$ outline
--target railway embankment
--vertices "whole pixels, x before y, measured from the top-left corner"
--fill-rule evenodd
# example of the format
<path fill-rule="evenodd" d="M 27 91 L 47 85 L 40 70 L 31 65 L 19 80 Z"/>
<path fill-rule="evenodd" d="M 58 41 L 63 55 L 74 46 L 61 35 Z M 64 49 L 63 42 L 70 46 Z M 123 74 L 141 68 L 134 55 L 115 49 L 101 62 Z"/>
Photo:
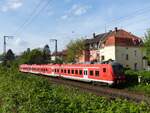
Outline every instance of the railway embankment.
<path fill-rule="evenodd" d="M 150 110 L 150 109 L 149 105 L 143 102 L 136 103 L 136 102 L 125 100 L 127 99 L 111 99 L 104 97 L 95 95 L 95 94 L 84 91 L 80 91 L 80 89 L 66 86 L 65 87 L 61 85 L 55 84 L 50 84 L 48 80 L 42 77 L 35 76 L 31 76 L 30 74 L 19 73 L 16 69 L 10 68 L 8 69 L 0 67 L 0 101 L 1 99 L 0 106 L 0 112 L 21 113 L 25 113 L 23 112 L 30 113 L 57 112 L 63 112 L 67 113 L 74 112 L 78 113 L 79 112 L 87 112 L 85 113 L 92 112 L 98 113 L 101 112 L 120 112 L 124 113 L 129 112 L 149 112 Z"/>

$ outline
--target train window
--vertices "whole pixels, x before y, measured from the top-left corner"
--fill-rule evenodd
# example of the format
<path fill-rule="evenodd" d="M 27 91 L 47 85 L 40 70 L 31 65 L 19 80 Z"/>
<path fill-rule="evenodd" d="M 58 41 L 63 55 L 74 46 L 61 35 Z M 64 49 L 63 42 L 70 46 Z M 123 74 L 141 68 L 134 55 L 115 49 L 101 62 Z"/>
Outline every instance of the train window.
<path fill-rule="evenodd" d="M 75 70 L 75 74 L 78 74 L 78 70 Z"/>
<path fill-rule="evenodd" d="M 68 74 L 70 74 L 70 70 L 68 70 Z"/>
<path fill-rule="evenodd" d="M 61 73 L 63 73 L 63 69 L 61 69 Z"/>
<path fill-rule="evenodd" d="M 59 72 L 59 69 L 57 69 L 57 72 Z"/>
<path fill-rule="evenodd" d="M 93 71 L 90 71 L 90 75 L 93 76 Z"/>
<path fill-rule="evenodd" d="M 55 68 L 55 73 L 57 71 Z"/>
<path fill-rule="evenodd" d="M 82 70 L 81 71 L 80 69 L 79 74 L 82 75 Z"/>
<path fill-rule="evenodd" d="M 74 74 L 74 70 L 72 70 L 72 74 Z"/>
<path fill-rule="evenodd" d="M 65 68 L 64 73 L 66 73 L 66 69 Z"/>
<path fill-rule="evenodd" d="M 103 72 L 106 72 L 106 68 L 103 68 Z"/>
<path fill-rule="evenodd" d="M 99 76 L 99 71 L 95 71 L 95 76 Z"/>

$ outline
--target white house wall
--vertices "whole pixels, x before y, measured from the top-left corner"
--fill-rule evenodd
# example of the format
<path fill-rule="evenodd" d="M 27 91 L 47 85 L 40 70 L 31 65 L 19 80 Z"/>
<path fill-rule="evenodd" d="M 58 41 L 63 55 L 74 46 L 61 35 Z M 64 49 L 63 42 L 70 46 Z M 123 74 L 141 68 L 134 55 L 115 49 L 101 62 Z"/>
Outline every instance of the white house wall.
<path fill-rule="evenodd" d="M 103 48 L 101 48 L 99 49 L 100 55 L 100 61 L 102 61 L 101 57 L 104 56 L 104 61 L 111 59 L 114 60 L 116 59 L 115 56 L 116 58 L 115 53 L 115 46 L 107 46 Z"/>
<path fill-rule="evenodd" d="M 137 62 L 137 67 L 136 69 L 139 70 L 143 69 L 145 64 L 142 63 L 144 63 L 142 59 L 143 59 L 143 52 L 141 48 L 139 47 L 124 47 L 116 46 L 116 61 L 122 64 L 123 64 L 124 67 L 128 67 L 132 69 L 135 69 L 135 62 L 136 64 Z M 126 55 L 128 55 L 128 59 L 127 60 Z"/>
<path fill-rule="evenodd" d="M 140 47 L 130 47 L 114 46 L 105 46 L 104 48 L 100 48 L 99 51 L 100 57 L 100 61 L 102 61 L 101 57 L 104 56 L 104 61 L 106 61 L 110 59 L 114 60 L 120 63 L 125 67 L 128 67 L 134 70 L 135 68 L 135 63 L 137 63 L 137 65 L 136 69 L 139 70 L 146 69 L 147 65 L 147 62 L 143 60 L 143 57 L 145 53 L 143 51 Z M 126 55 L 128 55 L 128 60 L 126 59 Z"/>

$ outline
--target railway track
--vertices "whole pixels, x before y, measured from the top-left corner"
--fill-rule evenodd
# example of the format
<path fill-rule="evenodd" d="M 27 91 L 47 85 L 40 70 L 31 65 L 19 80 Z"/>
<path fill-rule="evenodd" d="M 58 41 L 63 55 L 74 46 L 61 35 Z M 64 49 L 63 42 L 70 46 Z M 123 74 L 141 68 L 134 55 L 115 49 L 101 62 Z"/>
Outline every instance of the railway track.
<path fill-rule="evenodd" d="M 83 92 L 89 92 L 99 96 L 103 96 L 110 99 L 114 99 L 118 98 L 125 99 L 131 101 L 133 101 L 139 103 L 143 101 L 144 102 L 145 102 L 150 105 L 150 97 L 145 96 L 144 94 L 141 94 L 134 92 L 129 91 L 122 89 L 111 88 L 97 85 L 93 85 L 88 83 L 77 81 L 60 78 L 50 77 L 49 76 L 33 74 L 35 76 L 40 76 L 48 79 L 50 83 L 59 84 L 72 87 L 76 88 L 82 91 Z"/>

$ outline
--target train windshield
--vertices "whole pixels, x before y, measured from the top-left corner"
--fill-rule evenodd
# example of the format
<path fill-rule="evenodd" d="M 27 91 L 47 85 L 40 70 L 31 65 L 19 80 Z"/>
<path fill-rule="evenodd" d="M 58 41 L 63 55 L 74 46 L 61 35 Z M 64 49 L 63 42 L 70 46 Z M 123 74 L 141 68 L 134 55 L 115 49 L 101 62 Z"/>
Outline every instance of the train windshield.
<path fill-rule="evenodd" d="M 124 72 L 123 70 L 123 66 L 120 64 L 116 64 L 112 65 L 112 67 L 114 72 L 117 76 L 121 76 Z"/>

